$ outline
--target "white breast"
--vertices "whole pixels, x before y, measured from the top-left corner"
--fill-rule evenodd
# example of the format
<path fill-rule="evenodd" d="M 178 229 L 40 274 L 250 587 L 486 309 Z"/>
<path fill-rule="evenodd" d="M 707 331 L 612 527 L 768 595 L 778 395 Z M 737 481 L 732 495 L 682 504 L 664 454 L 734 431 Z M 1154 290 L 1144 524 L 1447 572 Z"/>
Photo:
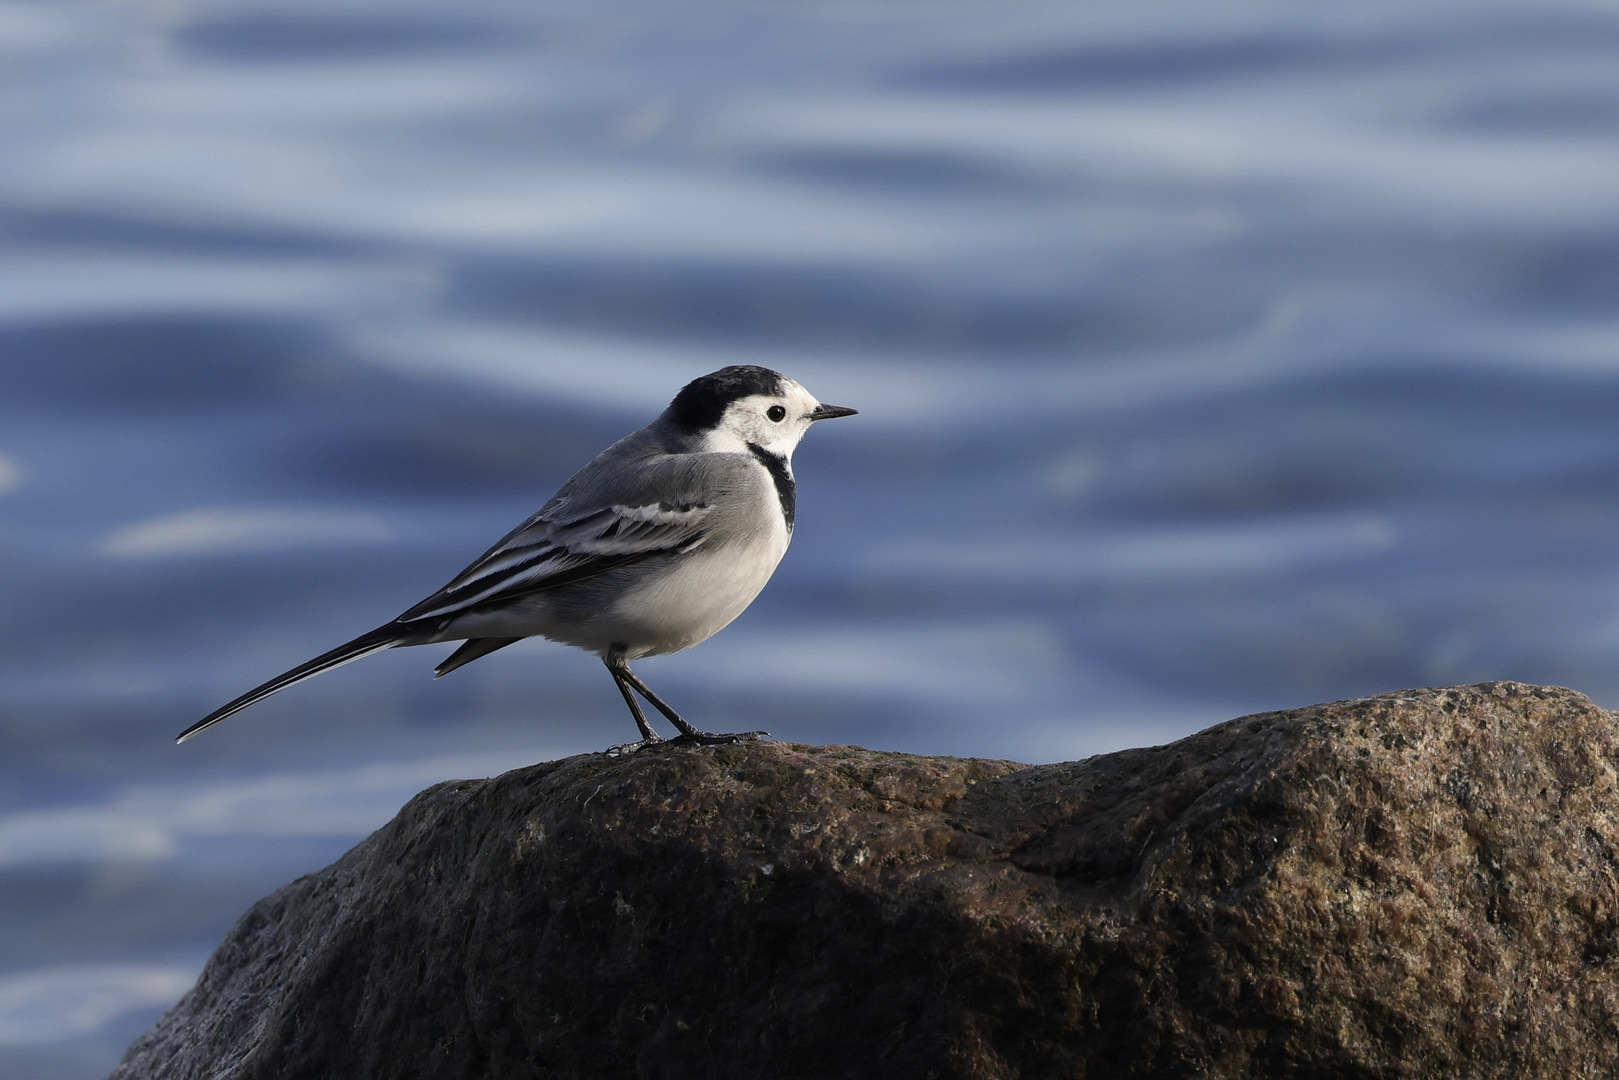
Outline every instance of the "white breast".
<path fill-rule="evenodd" d="M 629 646 L 627 660 L 679 651 L 706 640 L 738 617 L 765 587 L 786 552 L 790 539 L 772 482 L 763 466 L 757 466 L 761 489 L 745 522 L 731 521 L 736 534 L 714 537 L 663 572 L 621 595 L 613 605 L 613 622 L 621 629 L 618 639 Z"/>

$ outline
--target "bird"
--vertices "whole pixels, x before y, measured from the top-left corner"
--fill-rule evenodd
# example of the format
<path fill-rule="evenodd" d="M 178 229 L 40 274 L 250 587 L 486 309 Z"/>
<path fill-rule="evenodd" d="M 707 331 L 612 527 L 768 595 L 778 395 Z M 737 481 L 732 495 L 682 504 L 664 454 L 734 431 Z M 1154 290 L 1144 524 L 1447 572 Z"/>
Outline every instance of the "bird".
<path fill-rule="evenodd" d="M 525 638 L 536 636 L 592 652 L 604 662 L 637 725 L 641 741 L 610 748 L 619 753 L 666 741 L 649 724 L 636 696 L 644 698 L 680 732 L 670 745 L 727 743 L 766 736 L 764 732 L 714 733 L 699 730 L 654 693 L 630 668 L 630 661 L 684 650 L 709 638 L 738 617 L 765 587 L 788 548 L 794 527 L 796 492 L 791 456 L 812 423 L 857 414 L 855 409 L 823 404 L 795 380 L 760 365 L 732 365 L 690 381 L 651 423 L 614 443 L 577 472 L 538 510 L 436 592 L 383 625 L 283 673 L 218 708 L 179 734 L 179 744 L 281 690 L 370 655 L 396 647 L 460 641 L 459 647 L 433 669 L 436 678 Z"/>

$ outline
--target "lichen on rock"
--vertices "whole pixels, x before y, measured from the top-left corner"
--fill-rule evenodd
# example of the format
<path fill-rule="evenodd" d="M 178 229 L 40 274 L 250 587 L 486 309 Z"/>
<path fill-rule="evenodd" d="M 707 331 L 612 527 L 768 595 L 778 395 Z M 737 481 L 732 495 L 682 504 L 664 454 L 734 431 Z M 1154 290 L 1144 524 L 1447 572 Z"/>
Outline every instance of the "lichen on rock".
<path fill-rule="evenodd" d="M 1571 690 L 1496 683 L 1389 695 L 1233 720 L 1172 744 L 1045 766 L 773 743 L 653 749 L 623 758 L 579 757 L 429 789 L 340 861 L 263 899 L 231 931 L 192 992 L 129 1050 L 114 1080 L 277 1078 L 930 1077 L 1540 1077 L 1612 1074 L 1619 1066 L 1619 759 L 1613 716 Z"/>

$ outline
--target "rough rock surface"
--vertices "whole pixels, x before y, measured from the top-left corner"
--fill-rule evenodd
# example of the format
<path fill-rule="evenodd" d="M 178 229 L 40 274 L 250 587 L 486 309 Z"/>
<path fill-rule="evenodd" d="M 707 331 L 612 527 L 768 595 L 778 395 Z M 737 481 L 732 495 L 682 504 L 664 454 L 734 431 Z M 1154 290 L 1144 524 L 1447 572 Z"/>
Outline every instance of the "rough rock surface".
<path fill-rule="evenodd" d="M 582 757 L 428 789 L 340 861 L 265 898 L 229 934 L 193 991 L 130 1049 L 115 1078 L 226 1078 L 999 1077 L 1571 1077 L 1619 1073 L 1619 795 L 1614 717 L 1572 691 L 1502 683 L 1407 692 L 1234 720 L 1170 745 L 1042 767 L 771 743 Z"/>

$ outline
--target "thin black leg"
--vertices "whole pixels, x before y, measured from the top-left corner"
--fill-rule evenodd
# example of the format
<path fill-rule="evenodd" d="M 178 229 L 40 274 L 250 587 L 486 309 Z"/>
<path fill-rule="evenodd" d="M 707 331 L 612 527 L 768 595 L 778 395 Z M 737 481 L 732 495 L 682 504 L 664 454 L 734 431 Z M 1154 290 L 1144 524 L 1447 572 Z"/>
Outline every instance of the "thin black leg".
<path fill-rule="evenodd" d="M 621 656 L 609 657 L 608 664 L 622 688 L 626 683 L 642 696 L 670 721 L 682 734 L 675 742 L 693 742 L 703 744 L 725 743 L 769 737 L 767 732 L 759 731 L 721 734 L 705 732 L 695 728 L 659 697 L 631 670 Z"/>
<path fill-rule="evenodd" d="M 659 741 L 661 737 L 656 734 L 647 721 L 641 708 L 632 691 L 630 686 L 619 673 L 610 667 L 609 669 L 631 713 L 644 740 L 651 741 Z"/>
<path fill-rule="evenodd" d="M 635 698 L 630 685 L 622 676 L 620 667 L 616 667 L 612 660 L 606 660 L 606 665 L 631 712 L 642 737 L 641 742 L 630 744 L 622 744 L 610 747 L 607 753 L 612 756 L 633 752 L 646 746 L 664 741 L 652 728 L 646 719 L 639 703 Z"/>

